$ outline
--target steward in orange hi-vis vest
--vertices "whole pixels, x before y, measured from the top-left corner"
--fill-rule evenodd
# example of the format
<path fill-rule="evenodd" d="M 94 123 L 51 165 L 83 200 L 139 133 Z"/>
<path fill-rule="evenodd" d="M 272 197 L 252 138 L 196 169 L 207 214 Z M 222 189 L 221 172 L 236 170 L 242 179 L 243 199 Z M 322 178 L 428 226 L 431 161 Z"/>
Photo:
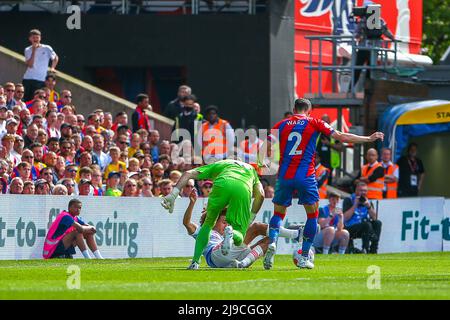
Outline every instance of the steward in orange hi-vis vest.
<path fill-rule="evenodd" d="M 361 173 L 361 177 L 367 178 L 369 181 L 367 182 L 368 188 L 367 198 L 371 199 L 379 199 L 379 200 L 383 199 L 384 180 L 384 170 L 379 162 L 375 160 L 375 162 L 371 164 L 367 164 L 362 167 Z M 374 176 L 375 171 L 380 167 L 383 171 L 382 177 Z"/>
<path fill-rule="evenodd" d="M 316 169 L 316 175 L 317 185 L 319 193 L 319 198 L 322 199 L 327 199 L 327 190 L 326 186 L 328 185 L 328 179 L 330 174 L 330 170 L 321 164 L 320 163 L 316 166 L 315 171 Z"/>
<path fill-rule="evenodd" d="M 384 197 L 384 198 L 393 199 L 397 198 L 398 180 L 394 182 L 389 183 L 386 178 L 385 180 Z M 398 176 L 398 165 L 391 162 L 387 163 L 383 163 L 383 165 L 385 172 L 385 176 L 396 176 L 396 171 L 397 173 L 397 178 Z"/>

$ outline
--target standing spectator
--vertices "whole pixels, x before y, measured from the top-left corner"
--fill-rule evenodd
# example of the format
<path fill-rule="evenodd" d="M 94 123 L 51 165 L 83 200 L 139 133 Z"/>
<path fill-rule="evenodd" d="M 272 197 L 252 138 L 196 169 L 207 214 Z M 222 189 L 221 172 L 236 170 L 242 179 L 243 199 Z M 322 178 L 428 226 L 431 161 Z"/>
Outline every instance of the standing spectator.
<path fill-rule="evenodd" d="M 333 170 L 340 167 L 340 154 L 344 148 L 343 144 L 336 140 L 330 137 L 321 134 L 317 142 L 317 152 L 320 157 L 322 165 L 329 169 L 329 174 L 328 183 L 331 184 L 332 182 Z M 324 114 L 321 119 L 330 125 L 331 122 L 330 117 L 326 114 Z"/>
<path fill-rule="evenodd" d="M 6 95 L 6 106 L 10 111 L 17 103 L 17 102 L 14 97 L 15 95 L 15 87 L 14 83 L 11 82 L 7 82 L 4 87 L 4 88 Z"/>
<path fill-rule="evenodd" d="M 398 181 L 399 175 L 399 169 L 397 164 L 395 164 L 391 161 L 392 155 L 391 149 L 387 148 L 382 148 L 382 165 L 385 171 L 385 185 L 383 191 L 383 198 L 397 198 Z"/>
<path fill-rule="evenodd" d="M 115 117 L 114 122 L 111 128 L 116 134 L 118 129 L 121 126 L 127 125 L 128 123 L 128 117 L 126 113 L 127 112 L 122 111 L 118 113 L 117 113 Z"/>
<path fill-rule="evenodd" d="M 205 111 L 205 121 L 202 126 L 202 134 L 197 135 L 200 140 L 198 144 L 202 146 L 202 153 L 204 162 L 207 164 L 217 160 L 222 160 L 233 155 L 233 146 L 235 138 L 233 129 L 229 123 L 218 116 L 218 108 L 215 106 L 209 106 Z"/>
<path fill-rule="evenodd" d="M 425 175 L 425 171 L 423 163 L 417 156 L 417 149 L 418 147 L 416 143 L 409 143 L 407 150 L 407 155 L 400 158 L 397 162 L 399 169 L 399 174 L 398 197 L 417 197 L 421 189 Z"/>
<path fill-rule="evenodd" d="M 157 162 L 159 157 L 159 150 L 158 145 L 160 137 L 159 132 L 156 130 L 151 130 L 149 133 L 149 139 L 150 149 L 150 153 L 153 162 Z"/>
<path fill-rule="evenodd" d="M 377 253 L 379 240 L 380 238 L 382 223 L 377 218 L 376 213 L 372 204 L 367 197 L 368 191 L 368 185 L 364 182 L 359 182 L 356 187 L 355 193 L 351 195 L 351 197 L 345 199 L 343 204 L 344 218 L 344 224 L 350 235 L 350 239 L 362 238 L 363 251 L 367 253 Z"/>
<path fill-rule="evenodd" d="M 49 66 L 49 61 L 53 61 L 49 71 L 54 72 L 59 60 L 58 56 L 50 46 L 41 44 L 41 31 L 34 29 L 29 32 L 29 39 L 31 46 L 27 47 L 24 52 L 27 68 L 23 77 L 23 84 L 25 88 L 25 100 L 31 99 L 34 91 L 45 86 L 45 79 L 47 74 L 47 70 Z"/>
<path fill-rule="evenodd" d="M 149 103 L 149 99 L 148 95 L 144 94 L 139 94 L 136 98 L 137 105 L 135 110 L 132 115 L 132 123 L 133 133 L 137 132 L 140 129 L 150 130 L 150 122 L 149 117 L 146 113 L 147 110 L 151 111 L 152 109 L 151 105 Z"/>
<path fill-rule="evenodd" d="M 55 90 L 56 82 L 56 77 L 54 73 L 48 73 L 45 79 L 45 87 L 49 89 L 50 90 L 48 100 L 51 102 L 56 102 L 56 103 L 60 100 L 60 96 L 58 92 Z"/>
<path fill-rule="evenodd" d="M 181 99 L 186 96 L 192 94 L 192 91 L 190 87 L 186 85 L 183 85 L 178 88 L 177 98 L 173 100 L 169 103 L 164 111 L 164 115 L 169 118 L 175 120 L 175 117 L 181 113 L 182 111 L 183 103 L 182 105 Z"/>
<path fill-rule="evenodd" d="M 175 122 L 172 130 L 176 133 L 173 141 L 179 142 L 183 141 L 184 135 L 187 131 L 189 133 L 190 141 L 194 145 L 195 137 L 198 131 L 198 127 L 197 124 L 202 122 L 198 114 L 194 109 L 195 97 L 192 95 L 188 95 L 180 99 L 183 106 L 182 110 L 175 118 Z M 182 132 L 178 131 L 182 128 Z"/>
<path fill-rule="evenodd" d="M 120 172 L 113 171 L 108 174 L 107 179 L 105 196 L 109 196 L 120 197 L 122 194 L 118 187 L 120 182 L 121 174 Z"/>
<path fill-rule="evenodd" d="M 339 200 L 339 195 L 332 193 L 328 195 L 329 204 L 319 209 L 319 218 L 318 222 L 320 226 L 320 231 L 314 240 L 314 248 L 322 248 L 322 254 L 328 254 L 330 250 L 336 246 L 338 246 L 338 254 L 345 254 L 349 240 L 349 232 L 344 229 L 344 218 L 342 210 L 337 207 Z"/>
<path fill-rule="evenodd" d="M 367 197 L 370 199 L 375 199 L 379 200 L 383 199 L 384 179 L 384 170 L 382 165 L 377 161 L 378 157 L 378 153 L 375 149 L 371 148 L 367 152 L 366 156 L 367 164 L 362 167 L 360 174 L 359 181 L 365 182 L 368 188 Z"/>

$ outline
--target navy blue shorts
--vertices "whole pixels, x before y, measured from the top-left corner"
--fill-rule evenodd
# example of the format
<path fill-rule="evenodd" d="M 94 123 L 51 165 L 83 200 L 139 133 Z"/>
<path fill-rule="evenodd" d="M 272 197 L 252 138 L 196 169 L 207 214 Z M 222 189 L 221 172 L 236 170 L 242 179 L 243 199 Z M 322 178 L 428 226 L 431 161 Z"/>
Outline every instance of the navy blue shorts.
<path fill-rule="evenodd" d="M 60 257 L 68 258 L 75 254 L 76 254 L 75 248 L 72 246 L 66 249 L 65 249 L 62 239 L 58 244 L 56 249 L 52 255 L 51 258 L 55 258 Z"/>
<path fill-rule="evenodd" d="M 296 191 L 299 198 L 298 203 L 302 205 L 310 205 L 314 204 L 319 201 L 319 197 L 316 179 L 314 175 L 300 179 L 289 179 L 289 180 L 278 178 L 275 188 L 275 195 L 272 201 L 275 204 L 284 206 L 288 207 L 292 204 L 292 200 L 294 191 Z"/>

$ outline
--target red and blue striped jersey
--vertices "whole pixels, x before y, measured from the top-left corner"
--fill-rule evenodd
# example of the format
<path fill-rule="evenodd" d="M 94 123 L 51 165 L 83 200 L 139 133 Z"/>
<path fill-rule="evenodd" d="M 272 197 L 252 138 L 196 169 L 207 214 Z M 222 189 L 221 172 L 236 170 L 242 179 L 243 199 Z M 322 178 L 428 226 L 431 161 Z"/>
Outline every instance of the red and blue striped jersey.
<path fill-rule="evenodd" d="M 315 164 L 316 142 L 319 134 L 322 133 L 328 136 L 334 133 L 334 129 L 328 124 L 322 120 L 309 117 L 302 114 L 296 114 L 277 123 L 271 130 L 278 130 L 278 136 L 280 152 L 280 159 L 279 164 L 278 177 L 282 179 L 290 179 L 307 177 L 315 174 Z"/>

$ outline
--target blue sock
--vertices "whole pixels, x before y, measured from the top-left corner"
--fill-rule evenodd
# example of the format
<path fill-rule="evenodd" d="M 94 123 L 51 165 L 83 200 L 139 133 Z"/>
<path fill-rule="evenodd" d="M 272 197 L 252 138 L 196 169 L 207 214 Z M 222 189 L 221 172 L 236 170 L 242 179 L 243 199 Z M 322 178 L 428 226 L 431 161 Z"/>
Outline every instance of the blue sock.
<path fill-rule="evenodd" d="M 273 243 L 277 241 L 279 233 L 279 229 L 280 229 L 282 223 L 282 219 L 280 216 L 274 215 L 271 219 L 269 223 L 269 235 L 270 243 Z"/>
<path fill-rule="evenodd" d="M 309 256 L 309 251 L 314 241 L 315 236 L 317 231 L 317 218 L 308 218 L 305 225 L 303 235 L 302 254 L 305 258 Z"/>

